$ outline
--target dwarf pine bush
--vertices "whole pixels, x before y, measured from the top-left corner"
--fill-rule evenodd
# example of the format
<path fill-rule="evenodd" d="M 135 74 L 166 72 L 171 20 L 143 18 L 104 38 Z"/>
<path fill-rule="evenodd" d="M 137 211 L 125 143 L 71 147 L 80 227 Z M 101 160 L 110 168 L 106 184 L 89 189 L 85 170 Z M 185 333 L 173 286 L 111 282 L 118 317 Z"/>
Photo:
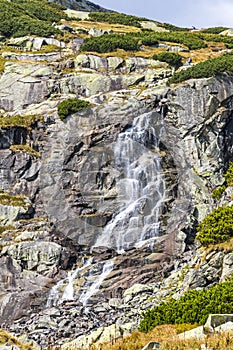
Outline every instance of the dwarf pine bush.
<path fill-rule="evenodd" d="M 203 289 L 201 290 L 190 290 L 178 300 L 172 299 L 168 302 L 164 302 L 152 309 L 148 310 L 142 315 L 143 317 L 140 323 L 139 330 L 145 332 L 147 332 L 157 326 L 164 324 L 182 324 L 186 323 L 195 324 L 204 324 L 206 321 L 210 313 L 233 313 L 233 295 L 232 291 L 233 285 L 233 278 L 230 281 L 218 284 L 209 288 L 208 290 Z"/>
<path fill-rule="evenodd" d="M 58 114 L 61 120 L 64 121 L 68 115 L 75 113 L 88 107 L 91 104 L 87 101 L 86 101 L 76 98 L 69 98 L 69 99 L 62 101 L 58 106 Z"/>
<path fill-rule="evenodd" d="M 176 69 L 182 66 L 182 56 L 177 53 L 167 52 L 162 52 L 156 55 L 153 55 L 153 59 L 168 63 L 169 65 L 174 67 Z"/>
<path fill-rule="evenodd" d="M 224 242 L 231 239 L 233 236 L 233 205 L 230 206 L 220 207 L 216 209 L 210 214 L 206 216 L 198 226 L 197 231 L 198 229 L 198 234 L 196 238 L 202 245 L 207 246 L 211 244 L 215 244 Z"/>

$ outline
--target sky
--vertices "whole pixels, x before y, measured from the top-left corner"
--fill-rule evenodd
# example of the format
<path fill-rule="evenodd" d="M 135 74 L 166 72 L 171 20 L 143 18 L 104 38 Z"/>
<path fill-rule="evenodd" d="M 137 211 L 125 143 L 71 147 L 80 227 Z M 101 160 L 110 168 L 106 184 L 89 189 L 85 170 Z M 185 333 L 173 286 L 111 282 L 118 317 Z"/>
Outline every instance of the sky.
<path fill-rule="evenodd" d="M 233 0 L 90 0 L 93 2 L 106 8 L 120 12 L 148 18 L 161 22 L 170 23 L 179 26 L 186 27 L 190 27 L 194 26 L 198 28 L 203 28 L 219 26 L 229 27 L 233 27 Z"/>

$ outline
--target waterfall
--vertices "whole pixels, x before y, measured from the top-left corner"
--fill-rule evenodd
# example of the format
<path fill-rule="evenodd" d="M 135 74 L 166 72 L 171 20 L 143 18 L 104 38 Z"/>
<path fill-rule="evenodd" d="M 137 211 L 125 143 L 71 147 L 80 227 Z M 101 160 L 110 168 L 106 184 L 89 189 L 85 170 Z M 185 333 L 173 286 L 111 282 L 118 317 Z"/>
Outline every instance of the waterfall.
<path fill-rule="evenodd" d="M 120 253 L 133 247 L 139 247 L 145 244 L 153 248 L 154 241 L 161 233 L 160 220 L 160 216 L 165 196 L 165 182 L 163 177 L 159 147 L 159 133 L 163 131 L 161 124 L 155 129 L 154 125 L 160 121 L 155 119 L 156 115 L 152 113 L 146 113 L 135 118 L 131 127 L 119 134 L 114 147 L 114 165 L 116 177 L 116 186 L 117 196 L 114 204 L 117 209 L 115 215 L 112 219 L 105 227 L 102 232 L 97 238 L 94 247 L 105 247 L 112 248 Z M 86 281 L 78 292 L 80 296 L 76 298 L 86 307 L 88 301 L 99 289 L 103 281 L 113 269 L 114 265 L 114 259 L 93 264 L 89 270 L 89 276 L 85 275 Z M 74 281 L 81 270 L 92 264 L 90 258 L 83 266 L 69 272 L 66 278 L 58 282 L 58 284 L 52 288 L 46 306 L 57 305 L 66 300 L 74 300 Z"/>
<path fill-rule="evenodd" d="M 95 281 L 89 286 L 87 290 L 83 292 L 79 298 L 79 301 L 84 305 L 82 306 L 86 306 L 88 301 L 99 289 L 101 284 L 113 269 L 114 265 L 114 259 L 106 261 L 103 265 L 102 272 L 99 276 L 98 275 Z"/>
<path fill-rule="evenodd" d="M 83 265 L 76 268 L 73 272 L 69 271 L 66 278 L 59 281 L 56 285 L 51 288 L 47 301 L 46 306 L 47 307 L 55 306 L 60 304 L 64 301 L 70 300 L 74 300 L 74 290 L 73 283 L 77 276 L 79 272 L 80 272 L 85 269 L 89 266 L 91 265 L 93 259 L 89 258 L 84 264 L 83 260 Z M 67 284 L 61 297 L 60 296 L 62 288 L 67 282 L 68 280 L 68 284 Z"/>
<path fill-rule="evenodd" d="M 65 281 L 66 280 L 60 280 L 57 284 L 52 287 L 49 293 L 49 295 L 46 303 L 46 307 L 50 307 L 55 306 L 57 305 L 59 300 L 59 296 L 60 288 L 64 285 Z"/>
<path fill-rule="evenodd" d="M 159 138 L 153 126 L 155 116 L 149 112 L 134 119 L 132 126 L 124 132 L 120 133 L 114 148 L 115 167 L 120 174 L 117 179 L 117 189 L 118 193 L 117 200 L 119 203 L 119 210 L 109 223 L 105 227 L 102 233 L 97 239 L 94 246 L 105 246 L 116 249 L 119 253 L 132 247 L 137 247 L 141 245 L 145 242 L 150 242 L 160 235 L 160 222 L 159 220 L 162 206 L 165 196 L 165 182 L 163 178 L 161 164 L 161 158 L 159 152 Z"/>

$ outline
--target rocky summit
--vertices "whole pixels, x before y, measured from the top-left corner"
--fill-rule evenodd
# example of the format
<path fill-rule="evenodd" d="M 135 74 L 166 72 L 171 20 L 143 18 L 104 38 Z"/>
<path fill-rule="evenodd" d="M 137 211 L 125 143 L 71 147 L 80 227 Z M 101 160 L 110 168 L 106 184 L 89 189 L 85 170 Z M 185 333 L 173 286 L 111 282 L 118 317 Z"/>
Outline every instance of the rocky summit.
<path fill-rule="evenodd" d="M 39 6 L 36 0 L 33 10 L 28 1 L 1 1 L 3 10 L 14 17 L 6 19 L 6 26 L 1 30 L 0 86 L 0 322 L 2 328 L 17 336 L 23 335 L 37 347 L 86 348 L 93 343 L 104 343 L 128 335 L 138 327 L 145 311 L 173 298 L 177 301 L 190 290 L 208 289 L 230 279 L 233 271 L 232 235 L 233 231 L 232 214 L 225 219 L 224 230 L 216 225 L 203 233 L 201 224 L 216 212 L 232 208 L 233 178 L 231 171 L 233 155 L 233 75 L 226 62 L 231 62 L 231 36 L 200 32 L 199 37 L 186 29 L 121 14 L 111 13 L 88 1 L 56 1 L 51 4 L 43 0 L 45 13 L 33 11 Z M 24 5 L 28 8 L 24 27 L 8 28 L 7 23 L 24 12 Z M 215 223 L 223 215 L 216 214 Z"/>

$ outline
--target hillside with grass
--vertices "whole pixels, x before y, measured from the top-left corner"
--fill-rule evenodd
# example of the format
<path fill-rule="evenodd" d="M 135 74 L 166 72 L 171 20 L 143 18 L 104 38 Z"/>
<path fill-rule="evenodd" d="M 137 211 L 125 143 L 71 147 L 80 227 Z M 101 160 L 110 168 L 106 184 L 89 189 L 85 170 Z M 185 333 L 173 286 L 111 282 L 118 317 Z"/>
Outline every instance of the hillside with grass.
<path fill-rule="evenodd" d="M 58 33 L 58 29 L 57 31 L 52 24 L 59 22 L 62 18 L 66 17 L 63 11 L 64 8 L 61 5 L 49 2 L 44 0 L 40 1 L 34 0 L 30 1 L 26 0 L 16 0 L 12 1 L 2 0 L 0 2 L 1 9 L 0 18 L 1 24 L 0 35 L 1 35 L 7 38 L 12 37 L 18 37 L 33 34 L 39 36 L 50 36 Z"/>

